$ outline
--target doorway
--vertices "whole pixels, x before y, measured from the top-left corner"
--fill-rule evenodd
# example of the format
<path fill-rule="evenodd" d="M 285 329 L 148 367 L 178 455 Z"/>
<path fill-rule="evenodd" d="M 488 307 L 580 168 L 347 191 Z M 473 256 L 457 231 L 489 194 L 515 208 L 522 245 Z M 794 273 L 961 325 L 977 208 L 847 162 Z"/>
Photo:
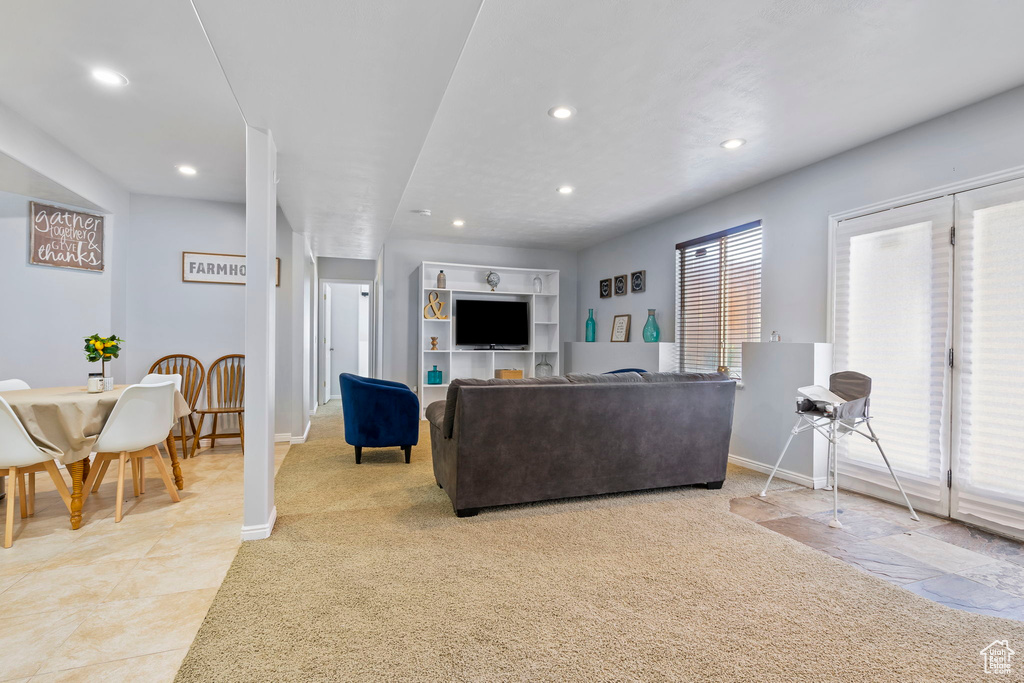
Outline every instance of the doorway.
<path fill-rule="evenodd" d="M 349 373 L 367 377 L 372 376 L 374 340 L 374 289 L 372 281 L 321 280 L 320 349 L 320 404 L 327 404 L 330 400 L 341 398 L 338 376 L 342 373 Z"/>
<path fill-rule="evenodd" d="M 1024 309 L 1019 302 L 1024 283 L 1024 180 L 1011 180 L 838 222 L 833 239 L 835 370 L 860 370 L 875 380 L 870 403 L 875 425 L 893 465 L 919 509 L 1024 538 L 1024 467 L 1021 463 L 1024 423 L 1019 419 L 1024 403 L 1020 366 L 1024 353 Z M 896 495 L 868 444 L 850 443 L 840 451 L 846 475 L 839 482 L 854 489 L 892 499 Z"/>

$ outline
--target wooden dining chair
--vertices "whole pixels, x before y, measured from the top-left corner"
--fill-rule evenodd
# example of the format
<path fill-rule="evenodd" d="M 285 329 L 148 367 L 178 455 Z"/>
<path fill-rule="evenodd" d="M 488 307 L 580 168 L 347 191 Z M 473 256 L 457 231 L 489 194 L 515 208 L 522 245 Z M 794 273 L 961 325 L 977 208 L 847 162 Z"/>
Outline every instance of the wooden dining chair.
<path fill-rule="evenodd" d="M 176 374 L 182 376 L 182 383 L 180 391 L 194 414 L 205 379 L 203 364 L 197 359 L 189 355 L 175 354 L 162 357 L 153 363 L 149 371 L 150 374 L 172 375 Z M 182 458 L 189 457 L 186 428 L 186 417 L 181 417 L 180 422 L 180 434 L 172 435 L 174 439 L 181 440 Z M 193 443 L 197 434 L 196 425 L 193 414 L 189 413 L 187 420 L 192 431 Z"/>
<path fill-rule="evenodd" d="M 209 438 L 213 448 L 218 438 L 240 438 L 242 445 L 242 451 L 244 455 L 244 376 L 245 356 L 241 354 L 228 354 L 214 361 L 207 374 L 206 389 L 207 407 L 196 411 L 199 415 L 198 429 L 193 439 L 190 457 L 194 457 L 201 438 Z M 236 415 L 238 422 L 238 432 L 218 432 L 218 418 L 222 415 Z M 206 414 L 212 415 L 212 431 L 204 437 L 201 433 Z"/>

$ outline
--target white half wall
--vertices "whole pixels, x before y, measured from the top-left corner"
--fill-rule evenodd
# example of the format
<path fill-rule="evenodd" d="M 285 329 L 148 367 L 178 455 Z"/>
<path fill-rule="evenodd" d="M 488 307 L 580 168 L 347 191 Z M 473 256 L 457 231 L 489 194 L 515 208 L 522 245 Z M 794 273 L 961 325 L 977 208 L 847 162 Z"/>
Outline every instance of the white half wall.
<path fill-rule="evenodd" d="M 827 342 L 828 299 L 827 295 L 829 215 L 1024 165 L 1024 87 L 1016 89 L 916 126 L 579 252 L 579 325 L 581 330 L 588 308 L 595 308 L 599 339 L 615 313 L 632 313 L 634 321 L 643 319 L 647 308 L 658 308 L 663 342 L 675 339 L 675 243 L 760 219 L 764 227 L 762 302 L 762 336 L 778 329 L 784 342 Z M 599 299 L 598 280 L 641 269 L 647 269 L 647 290 L 644 294 Z M 749 385 L 737 394 L 737 412 L 741 402 L 764 400 L 756 386 Z M 747 457 L 770 465 L 778 454 L 767 449 Z M 777 427 L 783 436 L 791 425 L 781 424 Z M 812 471 L 800 472 L 810 478 Z"/>
<path fill-rule="evenodd" d="M 384 247 L 383 280 L 384 317 L 382 329 L 383 363 L 383 378 L 405 383 L 411 387 L 417 384 L 418 319 L 421 314 L 419 302 L 421 291 L 418 269 L 422 261 L 436 261 L 476 265 L 555 269 L 560 270 L 560 342 L 573 340 L 576 336 L 576 309 L 577 253 L 569 251 L 534 249 L 406 240 L 389 240 Z"/>

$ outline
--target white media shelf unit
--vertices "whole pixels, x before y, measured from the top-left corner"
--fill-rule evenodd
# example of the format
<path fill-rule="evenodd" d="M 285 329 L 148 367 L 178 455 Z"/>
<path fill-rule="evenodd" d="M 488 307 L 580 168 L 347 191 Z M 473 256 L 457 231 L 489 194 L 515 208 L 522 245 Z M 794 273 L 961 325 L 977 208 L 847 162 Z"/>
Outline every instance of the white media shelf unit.
<path fill-rule="evenodd" d="M 536 366 L 543 356 L 552 367 L 555 375 L 561 375 L 559 323 L 559 270 L 502 267 L 433 262 L 422 262 L 420 268 L 420 301 L 413 314 L 419 316 L 418 391 L 422 411 L 431 403 L 445 398 L 450 380 L 457 378 L 494 378 L 496 369 L 521 369 L 524 377 L 534 377 Z M 511 301 L 526 301 L 529 305 L 530 340 L 527 347 L 507 350 L 483 350 L 455 345 L 454 328 L 458 301 L 464 299 Z M 444 320 L 428 319 L 423 316 L 432 291 L 438 293 L 438 301 L 444 303 L 442 314 L 449 317 Z M 427 373 L 435 367 L 443 372 L 443 384 L 427 385 Z M 493 293 L 484 279 L 491 270 L 502 280 Z M 446 288 L 436 288 L 437 276 L 442 269 L 446 276 Z M 539 276 L 542 281 L 541 293 L 534 292 L 534 278 Z M 438 351 L 431 351 L 431 338 L 438 337 Z"/>

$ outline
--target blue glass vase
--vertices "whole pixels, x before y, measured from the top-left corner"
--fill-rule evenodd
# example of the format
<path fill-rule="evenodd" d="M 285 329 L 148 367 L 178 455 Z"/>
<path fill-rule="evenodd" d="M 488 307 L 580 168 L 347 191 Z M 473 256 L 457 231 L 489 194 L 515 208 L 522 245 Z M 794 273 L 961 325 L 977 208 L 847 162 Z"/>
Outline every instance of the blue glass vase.
<path fill-rule="evenodd" d="M 660 330 L 655 317 L 655 309 L 648 309 L 648 318 L 643 330 L 643 337 L 644 341 L 650 343 L 659 341 L 660 337 Z"/>
<path fill-rule="evenodd" d="M 586 333 L 585 342 L 596 342 L 596 322 L 593 315 L 593 310 L 592 307 L 589 311 L 589 316 L 586 322 Z"/>
<path fill-rule="evenodd" d="M 443 372 L 437 369 L 437 365 L 433 365 L 433 370 L 429 370 L 427 374 L 427 384 L 432 385 L 438 385 L 443 383 Z"/>

